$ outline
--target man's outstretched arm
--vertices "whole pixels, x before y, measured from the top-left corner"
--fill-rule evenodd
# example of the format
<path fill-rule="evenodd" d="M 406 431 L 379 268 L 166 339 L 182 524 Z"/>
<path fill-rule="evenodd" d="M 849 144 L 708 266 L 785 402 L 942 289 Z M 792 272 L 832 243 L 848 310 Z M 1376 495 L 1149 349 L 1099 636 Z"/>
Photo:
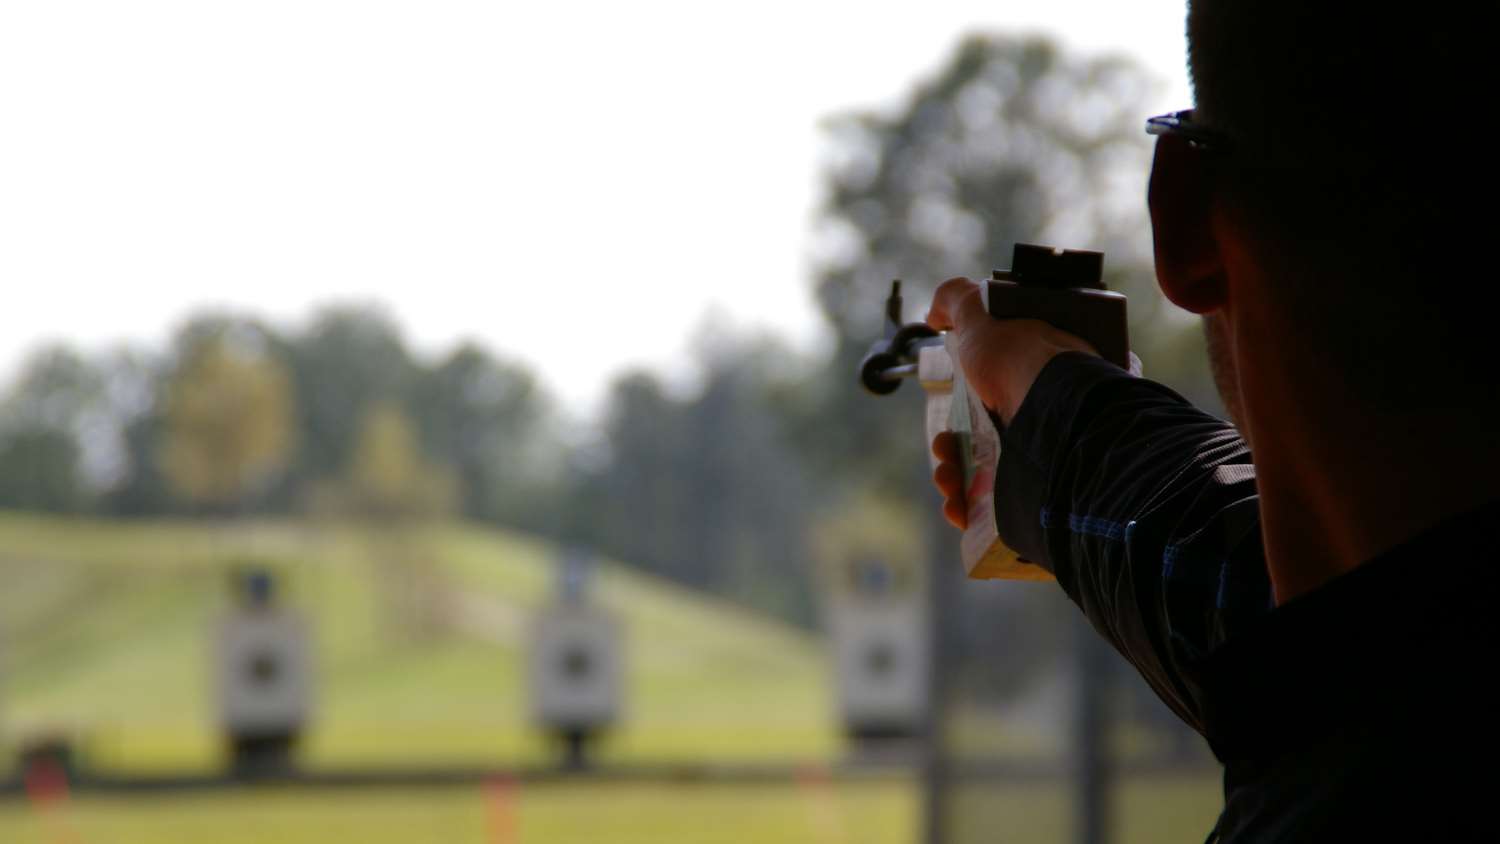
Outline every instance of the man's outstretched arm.
<path fill-rule="evenodd" d="M 1253 470 L 1247 448 L 1232 426 L 1195 408 L 1167 387 L 1131 375 L 1093 355 L 1086 343 L 1037 322 L 990 319 L 978 302 L 977 285 L 958 278 L 940 287 L 928 318 L 935 328 L 958 331 L 959 364 L 1002 427 L 1003 450 L 994 494 L 1001 537 L 1022 556 L 1052 571 L 1066 592 L 1096 627 L 1141 673 L 1168 705 L 1194 727 L 1202 729 L 1192 667 L 1242 617 L 1269 609 L 1269 589 L 1260 548 Z M 961 483 L 956 484 L 952 442 L 942 438 L 933 446 L 943 460 L 934 478 L 949 500 L 944 509 L 952 521 L 961 519 Z"/>

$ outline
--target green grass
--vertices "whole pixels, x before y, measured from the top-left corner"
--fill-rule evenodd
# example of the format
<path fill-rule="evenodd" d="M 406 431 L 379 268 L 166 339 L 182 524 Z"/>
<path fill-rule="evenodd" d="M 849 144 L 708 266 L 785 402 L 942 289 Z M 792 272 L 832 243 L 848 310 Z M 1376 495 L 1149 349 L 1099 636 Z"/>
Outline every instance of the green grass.
<path fill-rule="evenodd" d="M 171 841 L 229 844 L 355 842 L 362 844 L 441 842 L 445 844 L 520 844 L 524 842 L 644 844 L 671 841 L 729 844 L 733 842 L 856 842 L 878 844 L 911 841 L 916 815 L 914 796 L 910 788 L 894 783 L 839 787 L 755 786 L 549 785 L 520 789 L 513 787 L 323 792 L 288 790 L 78 800 L 39 811 L 14 803 L 0 803 L 0 839 L 12 844 L 96 844 L 144 844 Z"/>
<path fill-rule="evenodd" d="M 402 763 L 512 764 L 541 761 L 550 750 L 529 721 L 522 659 L 528 619 L 551 599 L 554 561 L 551 547 L 525 537 L 461 525 L 371 535 L 342 526 L 283 523 L 108 522 L 0 514 L 0 637 L 8 652 L 1 735 L 64 733 L 78 737 L 91 764 L 112 770 L 207 769 L 219 763 L 208 676 L 208 631 L 226 604 L 228 573 L 239 560 L 263 560 L 283 573 L 292 602 L 315 619 L 320 682 L 316 722 L 307 737 L 305 761 L 314 766 Z M 602 750 L 613 759 L 827 758 L 839 750 L 822 650 L 815 636 L 617 564 L 605 563 L 594 582 L 596 599 L 624 619 L 629 664 L 625 720 Z M 401 626 L 399 603 L 415 594 L 430 597 L 429 607 Z"/>
<path fill-rule="evenodd" d="M 904 781 L 832 783 L 816 779 L 788 785 L 638 784 L 559 784 L 431 789 L 344 791 L 273 789 L 131 797 L 90 797 L 37 809 L 20 801 L 0 802 L 0 839 L 8 844 L 206 842 L 225 844 L 360 842 L 366 844 L 439 841 L 448 844 L 637 844 L 678 841 L 699 844 L 813 844 L 904 844 L 915 840 L 921 815 L 916 788 Z M 1057 842 L 1071 840 L 1072 817 L 1065 793 L 1055 784 L 990 785 L 970 790 L 954 818 L 959 841 Z M 1213 823 L 1217 785 L 1195 777 L 1126 785 L 1114 791 L 1113 840 L 1121 844 L 1164 844 L 1201 841 Z"/>
<path fill-rule="evenodd" d="M 291 601 L 315 621 L 320 680 L 318 718 L 307 737 L 302 762 L 311 767 L 420 764 L 509 765 L 542 763 L 551 750 L 529 722 L 522 661 L 527 618 L 551 599 L 554 549 L 527 537 L 463 525 L 372 535 L 337 525 L 294 523 L 113 522 L 0 514 L 0 746 L 46 732 L 73 735 L 91 767 L 109 772 L 210 771 L 221 765 L 208 685 L 208 632 L 226 605 L 228 573 L 240 561 L 259 559 L 283 573 Z M 815 779 L 782 785 L 548 783 L 496 793 L 482 788 L 334 790 L 261 789 L 131 796 L 88 795 L 38 808 L 21 798 L 0 801 L 0 842 L 20 844 L 171 842 L 581 842 L 910 842 L 919 824 L 918 790 L 905 780 L 833 784 Z M 843 751 L 833 711 L 825 657 L 818 637 L 611 562 L 594 581 L 596 598 L 624 619 L 629 663 L 626 718 L 601 749 L 604 760 L 834 761 Z M 1116 840 L 1127 843 L 1201 841 L 1220 805 L 1217 778 L 1202 776 L 1121 784 L 1116 790 Z M 1068 841 L 1071 811 L 1059 783 L 975 787 L 960 794 L 958 821 L 971 828 L 970 841 Z M 958 725 L 998 753 L 1050 754 L 1055 744 L 978 721 Z M 412 595 L 432 597 L 429 610 L 398 624 Z"/>

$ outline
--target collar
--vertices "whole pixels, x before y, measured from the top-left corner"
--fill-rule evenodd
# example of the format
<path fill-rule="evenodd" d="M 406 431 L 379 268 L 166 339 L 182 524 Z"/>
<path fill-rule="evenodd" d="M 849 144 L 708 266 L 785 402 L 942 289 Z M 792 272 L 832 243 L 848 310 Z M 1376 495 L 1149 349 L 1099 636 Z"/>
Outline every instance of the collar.
<path fill-rule="evenodd" d="M 1492 655 L 1497 552 L 1491 538 L 1500 527 L 1500 500 L 1443 523 L 1318 588 L 1262 615 L 1205 657 L 1198 670 L 1205 732 L 1216 754 L 1223 762 L 1270 758 L 1333 733 L 1344 725 L 1378 711 L 1384 702 L 1417 694 L 1439 694 L 1443 680 L 1436 667 L 1457 652 Z M 1473 641 L 1477 621 L 1489 641 Z"/>

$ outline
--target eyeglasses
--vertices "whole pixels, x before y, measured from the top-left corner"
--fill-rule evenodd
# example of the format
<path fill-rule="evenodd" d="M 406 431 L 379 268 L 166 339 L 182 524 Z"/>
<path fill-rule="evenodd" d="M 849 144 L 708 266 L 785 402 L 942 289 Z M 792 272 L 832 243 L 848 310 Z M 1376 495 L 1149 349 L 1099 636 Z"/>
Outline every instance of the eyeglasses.
<path fill-rule="evenodd" d="M 1221 153 L 1230 151 L 1232 145 L 1231 140 L 1226 134 L 1193 122 L 1194 110 L 1188 109 L 1148 118 L 1144 130 L 1149 134 L 1157 136 L 1176 136 L 1185 138 L 1190 146 L 1204 151 Z"/>

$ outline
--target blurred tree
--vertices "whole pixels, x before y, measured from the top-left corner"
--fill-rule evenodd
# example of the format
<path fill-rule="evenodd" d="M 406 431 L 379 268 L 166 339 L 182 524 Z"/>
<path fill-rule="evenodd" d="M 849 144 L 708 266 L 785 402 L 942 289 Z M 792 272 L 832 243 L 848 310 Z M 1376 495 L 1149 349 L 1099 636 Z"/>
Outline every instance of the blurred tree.
<path fill-rule="evenodd" d="M 532 374 L 520 365 L 499 360 L 475 344 L 463 345 L 432 369 L 421 369 L 415 376 L 410 406 L 427 453 L 456 473 L 462 512 L 469 517 L 532 529 L 551 530 L 558 526 L 553 512 L 558 505 L 556 491 L 564 463 L 564 447 L 556 435 L 555 415 L 551 403 Z"/>
<path fill-rule="evenodd" d="M 571 535 L 591 540 L 608 553 L 684 583 L 719 592 L 759 608 L 805 622 L 811 619 L 813 607 L 804 537 L 813 506 L 806 476 L 783 432 L 786 363 L 792 355 L 769 341 L 719 336 L 717 349 L 704 349 L 699 358 L 706 369 L 701 389 L 690 397 L 673 397 L 651 375 L 635 374 L 617 380 L 607 404 L 604 459 L 584 470 L 570 499 Z"/>
<path fill-rule="evenodd" d="M 403 403 L 407 400 L 416 368 L 398 327 L 384 311 L 368 306 L 338 306 L 320 311 L 307 331 L 288 342 L 287 353 L 298 401 L 297 418 L 298 441 L 292 483 L 299 488 L 312 481 L 335 479 L 345 473 L 361 422 L 371 405 L 380 401 Z"/>
<path fill-rule="evenodd" d="M 172 512 L 177 504 L 159 453 L 167 428 L 164 408 L 158 403 L 152 403 L 145 412 L 127 422 L 122 432 L 123 466 L 122 476 L 103 498 L 106 512 L 122 516 L 138 516 L 159 515 Z"/>
<path fill-rule="evenodd" d="M 677 444 L 683 442 L 684 412 L 666 393 L 658 379 L 648 373 L 636 372 L 616 378 L 605 404 L 604 458 L 577 477 L 577 491 L 571 496 L 577 516 L 569 514 L 566 533 L 589 539 L 619 558 L 694 583 L 704 583 L 705 577 L 680 564 L 670 545 L 682 498 L 676 480 L 687 477 L 686 456 Z"/>
<path fill-rule="evenodd" d="M 72 512 L 82 509 L 86 500 L 86 493 L 80 477 L 78 448 L 75 439 L 64 429 L 45 427 L 30 427 L 0 432 L 0 508 L 7 508 L 62 512 Z"/>
<path fill-rule="evenodd" d="M 103 388 L 105 411 L 99 426 L 103 435 L 97 437 L 94 473 L 98 475 L 103 487 L 112 490 L 123 487 L 134 468 L 130 451 L 129 430 L 146 417 L 160 414 L 160 402 L 163 385 L 163 362 L 160 355 L 145 354 L 129 347 L 121 347 L 96 359 L 95 363 Z"/>
<path fill-rule="evenodd" d="M 85 446 L 93 446 L 94 468 L 102 470 L 109 447 L 107 380 L 96 365 L 72 349 L 60 345 L 41 349 L 25 361 L 15 383 L 0 402 L 0 506 L 72 512 L 87 508 L 100 479 L 91 479 Z"/>
<path fill-rule="evenodd" d="M 1152 81 L 1136 65 L 1121 59 L 1075 59 L 1044 40 L 972 35 L 963 41 L 935 79 L 918 88 L 902 110 L 892 116 L 865 112 L 830 119 L 829 199 L 819 225 L 821 267 L 816 291 L 823 309 L 841 336 L 866 337 L 879 322 L 881 294 L 891 278 L 909 278 L 914 284 L 913 301 L 923 301 L 937 280 L 1008 265 L 1012 243 L 1026 241 L 1105 250 L 1114 286 L 1147 290 L 1151 276 L 1143 198 L 1150 148 L 1141 126 Z"/>
<path fill-rule="evenodd" d="M 309 499 L 313 510 L 322 515 L 354 519 L 377 567 L 374 582 L 382 597 L 381 626 L 402 641 L 429 641 L 448 631 L 452 615 L 453 592 L 431 559 L 441 550 L 421 528 L 431 520 L 447 516 L 455 510 L 459 490 L 454 474 L 424 457 L 412 421 L 396 402 L 381 400 L 366 406 L 345 478 L 314 483 Z"/>
<path fill-rule="evenodd" d="M 427 461 L 422 452 L 412 424 L 400 407 L 393 402 L 378 402 L 367 407 L 359 432 L 345 487 L 345 501 L 354 514 L 378 521 L 398 522 L 446 515 L 454 509 L 457 496 L 455 480 L 448 471 Z"/>
<path fill-rule="evenodd" d="M 169 513 L 178 505 L 163 469 L 159 451 L 166 430 L 164 398 L 170 359 L 124 349 L 100 362 L 107 388 L 115 441 L 108 482 L 99 504 L 101 510 L 111 514 L 133 516 Z M 187 345 L 186 333 L 179 338 L 179 345 Z"/>
<path fill-rule="evenodd" d="M 100 404 L 105 383 L 98 369 L 75 350 L 62 346 L 49 346 L 31 355 L 23 365 L 14 385 L 3 402 L 3 419 L 6 425 L 26 428 L 76 431 L 86 424 L 86 419 Z"/>
<path fill-rule="evenodd" d="M 165 477 L 178 495 L 202 509 L 218 513 L 241 513 L 250 495 L 265 488 L 285 466 L 293 443 L 293 398 L 283 366 L 270 356 L 261 336 L 250 331 L 228 330 L 184 337 L 176 369 L 165 391 L 165 436 L 159 456 Z"/>
<path fill-rule="evenodd" d="M 90 360 L 62 346 L 35 353 L 0 402 L 0 444 L 49 446 L 29 456 L 26 472 L 46 474 L 47 490 L 22 488 L 20 464 L 1 483 L 13 486 L 0 500 L 37 507 L 91 507 L 121 515 L 148 515 L 187 511 L 292 512 L 314 492 L 347 491 L 357 445 L 373 419 L 398 414 L 421 438 L 412 447 L 458 475 L 456 499 L 468 516 L 530 529 L 554 530 L 566 449 L 559 439 L 551 402 L 530 372 L 470 343 L 430 368 L 410 358 L 398 327 L 379 309 L 343 306 L 324 310 L 304 334 L 288 338 L 267 323 L 237 315 L 212 312 L 193 316 L 178 330 L 167 355 L 155 356 L 124 349 Z M 291 414 L 284 427 L 266 428 L 260 433 L 288 440 L 290 452 L 275 457 L 275 468 L 229 465 L 202 453 L 211 408 L 199 403 L 227 401 L 236 390 L 269 391 L 235 400 L 285 402 Z M 231 495 L 235 475 L 243 470 L 250 486 Z M 249 436 L 257 418 L 244 418 L 234 436 Z M 189 437 L 184 433 L 190 413 L 201 430 Z M 197 379 L 192 390 L 180 389 L 185 379 Z M 234 376 L 220 384 L 220 368 Z M 236 415 L 226 409 L 226 425 Z"/>
<path fill-rule="evenodd" d="M 1105 251 L 1108 284 L 1130 295 L 1134 345 L 1151 373 L 1202 399 L 1213 395 L 1200 347 L 1183 348 L 1184 332 L 1195 344 L 1197 329 L 1189 320 L 1171 318 L 1154 287 L 1144 195 L 1151 150 L 1141 127 L 1152 82 L 1142 69 L 1123 59 L 1081 59 L 1068 56 L 1044 39 L 973 36 L 963 40 L 947 63 L 894 113 L 856 113 L 830 119 L 827 198 L 815 230 L 816 294 L 835 336 L 831 374 L 805 409 L 808 456 L 836 474 L 872 476 L 892 494 L 909 484 L 924 456 L 917 440 L 915 414 L 870 404 L 853 383 L 854 366 L 881 330 L 881 307 L 891 279 L 906 279 L 907 319 L 920 319 L 935 282 L 957 275 L 984 277 L 992 267 L 1008 267 L 1013 243 L 1032 242 Z"/>

